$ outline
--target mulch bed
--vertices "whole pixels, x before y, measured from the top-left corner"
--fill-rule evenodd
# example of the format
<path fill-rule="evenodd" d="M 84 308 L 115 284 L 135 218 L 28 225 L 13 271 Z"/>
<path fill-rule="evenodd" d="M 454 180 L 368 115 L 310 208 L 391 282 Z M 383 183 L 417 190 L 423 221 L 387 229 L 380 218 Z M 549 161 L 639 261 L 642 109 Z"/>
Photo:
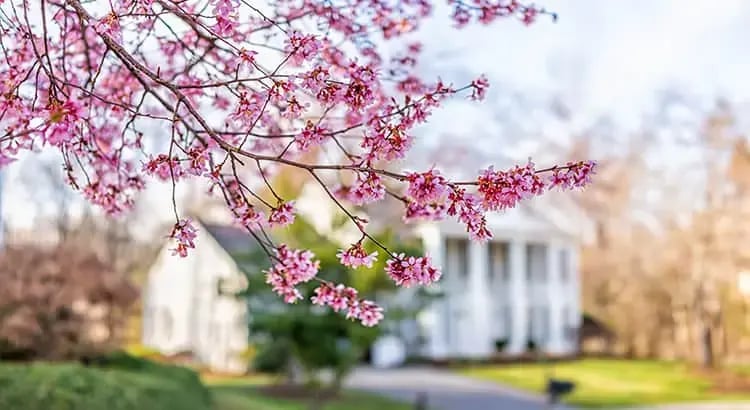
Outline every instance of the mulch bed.
<path fill-rule="evenodd" d="M 699 369 L 694 369 L 694 372 L 712 381 L 713 383 L 712 391 L 719 393 L 745 393 L 750 392 L 750 377 L 724 369 Z"/>

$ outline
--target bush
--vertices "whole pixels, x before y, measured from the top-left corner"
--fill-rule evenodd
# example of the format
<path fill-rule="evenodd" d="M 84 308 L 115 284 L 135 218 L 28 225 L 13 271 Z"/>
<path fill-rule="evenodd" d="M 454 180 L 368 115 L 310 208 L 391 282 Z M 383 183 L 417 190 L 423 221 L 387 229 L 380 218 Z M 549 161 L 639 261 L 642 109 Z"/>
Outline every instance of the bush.
<path fill-rule="evenodd" d="M 496 351 L 499 352 L 503 352 L 507 346 L 509 342 L 508 339 L 504 338 L 502 339 L 498 339 L 494 341 Z"/>
<path fill-rule="evenodd" d="M 291 346 L 285 340 L 280 340 L 271 343 L 263 344 L 256 354 L 252 359 L 251 366 L 255 371 L 263 373 L 282 374 L 287 368 L 291 353 Z"/>
<path fill-rule="evenodd" d="M 209 410 L 211 406 L 210 394 L 194 371 L 183 368 L 159 364 L 120 353 L 94 360 L 91 366 L 75 363 L 0 364 L 0 409 L 48 410 Z"/>

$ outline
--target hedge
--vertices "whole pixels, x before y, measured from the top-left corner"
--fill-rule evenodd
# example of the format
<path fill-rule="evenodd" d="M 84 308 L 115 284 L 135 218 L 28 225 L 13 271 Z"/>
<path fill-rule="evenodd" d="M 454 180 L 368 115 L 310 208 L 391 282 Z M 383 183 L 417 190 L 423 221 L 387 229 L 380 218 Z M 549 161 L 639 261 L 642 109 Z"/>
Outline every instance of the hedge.
<path fill-rule="evenodd" d="M 210 394 L 194 371 L 180 367 L 159 364 L 122 353 L 100 359 L 88 365 L 76 363 L 0 363 L 0 409 L 47 410 L 211 410 Z"/>

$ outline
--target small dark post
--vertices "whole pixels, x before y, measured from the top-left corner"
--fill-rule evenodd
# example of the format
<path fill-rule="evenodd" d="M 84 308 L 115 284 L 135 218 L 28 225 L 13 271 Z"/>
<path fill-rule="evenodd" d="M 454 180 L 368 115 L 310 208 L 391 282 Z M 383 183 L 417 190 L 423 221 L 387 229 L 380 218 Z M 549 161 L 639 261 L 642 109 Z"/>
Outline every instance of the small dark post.
<path fill-rule="evenodd" d="M 421 392 L 417 394 L 417 396 L 414 407 L 415 410 L 428 410 L 428 397 L 426 392 Z"/>
<path fill-rule="evenodd" d="M 575 386 L 574 382 L 562 380 L 550 379 L 547 386 L 548 405 L 554 405 L 558 403 L 561 397 L 570 393 L 574 390 Z"/>

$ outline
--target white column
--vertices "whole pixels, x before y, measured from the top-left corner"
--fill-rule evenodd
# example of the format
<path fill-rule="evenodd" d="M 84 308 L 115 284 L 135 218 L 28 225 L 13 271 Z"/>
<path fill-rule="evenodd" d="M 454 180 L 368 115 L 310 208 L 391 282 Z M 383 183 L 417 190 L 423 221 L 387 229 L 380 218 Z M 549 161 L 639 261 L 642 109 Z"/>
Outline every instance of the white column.
<path fill-rule="evenodd" d="M 547 281 L 546 286 L 546 298 L 548 313 L 548 329 L 545 329 L 546 338 L 546 349 L 549 353 L 556 354 L 563 353 L 564 349 L 563 320 L 563 312 L 564 306 L 570 301 L 561 281 L 560 260 L 560 253 L 561 247 L 554 242 L 549 242 L 546 247 L 546 262 L 545 264 Z"/>
<path fill-rule="evenodd" d="M 463 340 L 470 340 L 468 352 L 471 356 L 480 358 L 487 357 L 493 353 L 493 342 L 491 338 L 491 331 L 492 307 L 489 297 L 490 288 L 488 278 L 489 247 L 487 243 L 481 243 L 471 240 L 468 251 L 469 274 L 468 293 L 468 306 L 473 335 Z"/>
<path fill-rule="evenodd" d="M 510 272 L 509 294 L 511 309 L 511 330 L 508 349 L 509 353 L 521 353 L 525 351 L 528 338 L 528 308 L 526 274 L 526 248 L 524 242 L 517 240 L 512 240 L 509 244 L 509 268 Z"/>
<path fill-rule="evenodd" d="M 448 346 L 445 337 L 446 330 L 445 328 L 446 314 L 447 298 L 443 297 L 436 300 L 430 304 L 420 318 L 421 324 L 426 331 L 428 340 L 425 354 L 432 358 L 445 358 L 448 353 Z M 445 290 L 448 279 L 445 263 L 445 238 L 441 233 L 437 225 L 431 224 L 421 226 L 421 235 L 425 251 L 430 257 L 434 265 L 440 268 L 443 273 L 443 277 L 436 285 L 431 285 L 437 290 Z"/>

